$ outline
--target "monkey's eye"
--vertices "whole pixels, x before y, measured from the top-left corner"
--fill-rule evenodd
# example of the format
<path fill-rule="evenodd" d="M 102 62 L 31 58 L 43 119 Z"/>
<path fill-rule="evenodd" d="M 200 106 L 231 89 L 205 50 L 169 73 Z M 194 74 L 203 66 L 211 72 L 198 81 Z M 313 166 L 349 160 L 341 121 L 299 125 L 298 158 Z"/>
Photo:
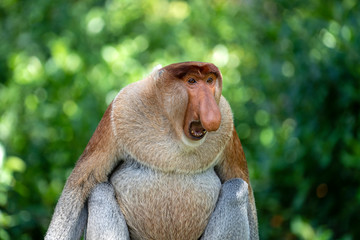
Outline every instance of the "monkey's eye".
<path fill-rule="evenodd" d="M 214 78 L 210 77 L 207 79 L 207 83 L 211 84 L 212 82 L 213 84 L 213 79 Z"/>
<path fill-rule="evenodd" d="M 193 78 L 189 78 L 187 82 L 190 84 L 195 84 L 197 81 Z"/>

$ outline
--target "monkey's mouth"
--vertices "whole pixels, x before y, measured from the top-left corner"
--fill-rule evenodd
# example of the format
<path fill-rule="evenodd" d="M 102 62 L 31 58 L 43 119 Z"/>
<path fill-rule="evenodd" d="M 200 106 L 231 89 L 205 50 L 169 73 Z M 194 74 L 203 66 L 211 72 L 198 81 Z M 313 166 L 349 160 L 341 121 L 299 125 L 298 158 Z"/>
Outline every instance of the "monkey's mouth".
<path fill-rule="evenodd" d="M 194 140 L 199 140 L 203 138 L 207 132 L 203 127 L 200 121 L 193 121 L 190 123 L 189 132 L 191 136 Z"/>

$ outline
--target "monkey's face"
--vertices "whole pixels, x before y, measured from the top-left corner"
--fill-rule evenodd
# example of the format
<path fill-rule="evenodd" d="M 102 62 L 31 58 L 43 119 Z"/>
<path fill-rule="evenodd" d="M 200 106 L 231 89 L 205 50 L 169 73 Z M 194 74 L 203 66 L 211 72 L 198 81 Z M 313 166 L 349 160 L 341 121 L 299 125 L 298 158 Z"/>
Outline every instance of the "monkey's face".
<path fill-rule="evenodd" d="M 181 136 L 184 142 L 188 145 L 197 145 L 202 142 L 208 132 L 217 131 L 221 123 L 221 115 L 219 107 L 219 103 L 221 95 L 222 81 L 221 73 L 215 65 L 207 63 L 195 62 L 188 62 L 186 63 L 173 64 L 163 68 L 164 72 L 162 79 L 164 81 L 165 91 L 170 95 L 171 102 L 165 107 L 173 120 L 177 134 Z"/>

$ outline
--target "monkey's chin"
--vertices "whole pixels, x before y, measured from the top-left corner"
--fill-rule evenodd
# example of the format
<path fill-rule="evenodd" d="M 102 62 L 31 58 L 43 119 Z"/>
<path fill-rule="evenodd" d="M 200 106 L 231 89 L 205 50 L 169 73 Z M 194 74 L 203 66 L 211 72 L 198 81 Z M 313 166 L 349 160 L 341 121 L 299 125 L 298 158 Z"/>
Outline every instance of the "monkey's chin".
<path fill-rule="evenodd" d="M 206 134 L 199 140 L 195 140 L 189 139 L 183 132 L 181 140 L 186 146 L 192 147 L 194 148 L 199 146 L 203 144 L 206 138 L 207 134 Z"/>

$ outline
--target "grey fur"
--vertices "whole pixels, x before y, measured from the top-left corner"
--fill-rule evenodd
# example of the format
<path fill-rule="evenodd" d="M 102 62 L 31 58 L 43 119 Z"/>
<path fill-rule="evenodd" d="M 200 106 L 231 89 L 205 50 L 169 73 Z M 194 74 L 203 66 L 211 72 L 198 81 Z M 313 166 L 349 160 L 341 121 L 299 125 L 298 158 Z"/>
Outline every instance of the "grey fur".
<path fill-rule="evenodd" d="M 87 218 L 87 209 L 82 202 L 77 201 L 79 198 L 75 192 L 69 191 L 64 190 L 57 204 L 53 218 L 52 223 L 49 227 L 45 240 L 62 239 L 80 239 L 86 224 Z"/>
<path fill-rule="evenodd" d="M 252 205 L 249 200 L 247 203 L 247 208 L 248 220 L 250 228 L 250 239 L 253 240 L 258 240 L 259 238 L 258 226 L 257 211 L 255 205 Z M 254 200 L 254 197 L 252 193 L 252 197 Z"/>
<path fill-rule="evenodd" d="M 101 183 L 96 186 L 90 196 L 88 202 L 88 217 L 86 237 L 87 240 L 129 240 L 129 234 L 127 226 L 123 215 L 121 212 L 118 204 L 115 197 L 114 188 L 108 183 Z"/>
<path fill-rule="evenodd" d="M 248 198 L 248 186 L 246 182 L 241 179 L 231 179 L 223 184 L 221 190 L 219 198 L 215 209 L 211 216 L 201 240 L 220 240 L 224 239 L 231 240 L 259 240 L 257 232 L 253 230 L 253 226 L 255 226 L 254 219 L 251 219 L 251 215 L 248 216 L 250 204 Z M 120 210 L 115 197 L 114 189 L 109 183 L 103 183 L 96 186 L 89 199 L 88 209 L 89 208 L 87 229 L 87 240 L 100 239 L 106 239 L 113 240 L 117 239 L 122 240 L 129 239 L 129 234 L 124 217 Z"/>
<path fill-rule="evenodd" d="M 248 208 L 249 204 L 248 195 L 248 184 L 241 179 L 231 179 L 223 184 L 216 207 L 210 218 L 210 220 L 201 239 L 204 240 L 217 240 L 224 239 L 233 240 L 258 239 L 254 236 L 250 235 L 250 226 L 252 223 L 248 221 Z"/>

